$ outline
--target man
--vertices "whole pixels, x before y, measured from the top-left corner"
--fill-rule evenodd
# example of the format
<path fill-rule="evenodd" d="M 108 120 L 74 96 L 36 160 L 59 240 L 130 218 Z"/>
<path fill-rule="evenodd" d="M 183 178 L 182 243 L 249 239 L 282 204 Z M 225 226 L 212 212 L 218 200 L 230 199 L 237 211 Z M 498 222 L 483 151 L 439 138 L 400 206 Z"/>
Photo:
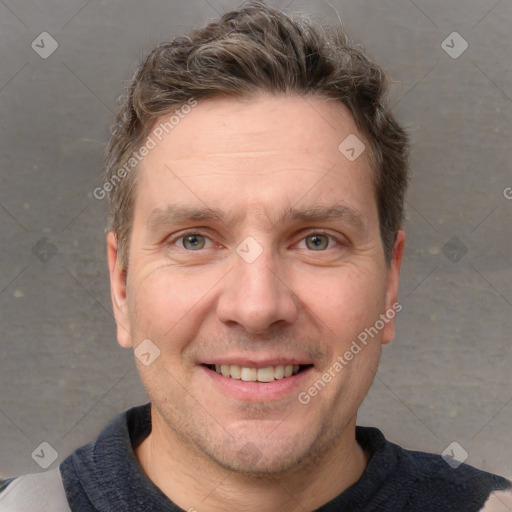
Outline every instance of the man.
<path fill-rule="evenodd" d="M 369 389 L 377 369 L 382 345 L 394 338 L 394 320 L 401 307 L 397 294 L 405 237 L 402 227 L 403 203 L 407 177 L 408 138 L 386 106 L 383 71 L 339 34 L 330 34 L 307 21 L 287 16 L 256 1 L 182 38 L 158 46 L 144 61 L 129 87 L 110 142 L 105 183 L 94 195 L 108 194 L 110 202 L 108 252 L 112 297 L 120 345 L 134 350 L 139 371 L 152 403 L 130 410 L 114 419 L 94 442 L 77 450 L 52 472 L 6 481 L 0 503 L 6 510 L 139 511 L 395 511 L 477 511 L 489 506 L 493 496 L 504 507 L 508 480 L 431 454 L 407 451 L 387 441 L 377 428 L 356 427 L 356 413 Z"/>

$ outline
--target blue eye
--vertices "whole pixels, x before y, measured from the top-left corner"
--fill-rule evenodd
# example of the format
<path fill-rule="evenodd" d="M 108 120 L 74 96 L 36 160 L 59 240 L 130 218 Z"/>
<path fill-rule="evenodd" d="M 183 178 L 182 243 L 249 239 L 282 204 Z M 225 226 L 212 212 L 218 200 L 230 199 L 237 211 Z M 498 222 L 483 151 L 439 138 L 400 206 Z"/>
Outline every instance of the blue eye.
<path fill-rule="evenodd" d="M 319 252 L 324 251 L 340 244 L 334 237 L 328 234 L 319 232 L 314 232 L 306 236 L 299 242 L 302 247 L 311 251 Z M 195 251 L 197 252 L 207 248 L 212 243 L 209 237 L 198 232 L 188 232 L 174 239 L 172 243 L 187 251 Z"/>
<path fill-rule="evenodd" d="M 206 244 L 206 237 L 202 235 L 198 234 L 191 234 L 183 236 L 179 240 L 183 240 L 182 244 L 184 249 L 191 250 L 198 250 L 203 248 Z"/>
<path fill-rule="evenodd" d="M 323 250 L 327 249 L 329 245 L 329 241 L 330 241 L 328 236 L 323 234 L 314 234 L 305 238 L 307 248 L 316 251 Z"/>

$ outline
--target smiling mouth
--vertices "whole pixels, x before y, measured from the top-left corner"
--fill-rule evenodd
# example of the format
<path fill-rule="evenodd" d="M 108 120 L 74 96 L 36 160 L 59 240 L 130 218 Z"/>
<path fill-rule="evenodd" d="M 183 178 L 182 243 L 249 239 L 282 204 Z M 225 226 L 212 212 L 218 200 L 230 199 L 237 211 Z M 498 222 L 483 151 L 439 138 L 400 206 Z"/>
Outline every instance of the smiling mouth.
<path fill-rule="evenodd" d="M 313 366 L 314 365 L 279 365 L 266 367 L 262 368 L 246 367 L 235 365 L 223 365 L 205 364 L 204 366 L 210 370 L 224 377 L 249 382 L 255 382 L 268 383 L 276 380 L 287 379 Z"/>

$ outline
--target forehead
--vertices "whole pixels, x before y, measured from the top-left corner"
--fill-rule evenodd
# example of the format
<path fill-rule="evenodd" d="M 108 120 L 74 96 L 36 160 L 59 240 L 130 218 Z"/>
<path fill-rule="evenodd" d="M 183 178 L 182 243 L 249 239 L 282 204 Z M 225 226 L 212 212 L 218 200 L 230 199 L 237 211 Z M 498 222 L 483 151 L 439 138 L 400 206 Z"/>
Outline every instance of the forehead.
<path fill-rule="evenodd" d="M 368 215 L 375 213 L 372 173 L 366 149 L 356 160 L 349 160 L 338 148 L 348 137 L 368 146 L 359 132 L 348 109 L 336 101 L 314 97 L 261 95 L 251 99 L 219 98 L 202 101 L 173 125 L 164 125 L 169 116 L 155 123 L 151 136 L 156 144 L 140 164 L 136 200 L 149 214 L 156 209 L 166 209 L 168 203 L 232 209 L 269 211 L 287 202 L 289 207 L 299 199 L 309 208 L 322 203 L 345 202 Z"/>
<path fill-rule="evenodd" d="M 317 163 L 332 160 L 332 154 L 340 156 L 338 145 L 350 134 L 357 134 L 362 140 L 351 114 L 344 105 L 331 99 L 293 95 L 282 95 L 276 96 L 261 94 L 255 97 L 239 99 L 234 97 L 203 100 L 187 114 L 180 116 L 164 116 L 155 123 L 153 129 L 157 134 L 152 136 L 161 150 L 163 145 L 171 152 L 174 162 L 187 161 L 207 157 L 212 163 L 225 157 L 227 153 L 236 155 L 240 161 L 249 161 L 257 157 L 261 167 L 265 160 L 286 152 L 293 162 L 308 155 Z M 149 155 L 148 163 L 163 155 L 158 149 Z M 168 126 L 165 121 L 172 117 L 174 125 Z M 236 172 L 243 172 L 243 167 L 235 165 Z"/>

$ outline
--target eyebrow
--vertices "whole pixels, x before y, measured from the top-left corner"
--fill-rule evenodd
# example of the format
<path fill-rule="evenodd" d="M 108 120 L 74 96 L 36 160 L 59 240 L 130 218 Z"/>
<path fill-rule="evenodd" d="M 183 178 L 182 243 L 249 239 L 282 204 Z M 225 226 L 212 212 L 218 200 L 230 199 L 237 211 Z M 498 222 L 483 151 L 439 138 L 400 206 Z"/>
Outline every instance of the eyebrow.
<path fill-rule="evenodd" d="M 283 223 L 309 222 L 328 221 L 336 220 L 348 223 L 361 230 L 366 228 L 367 224 L 365 217 L 353 208 L 343 204 L 336 204 L 327 206 L 316 206 L 304 209 L 290 208 L 280 215 L 278 222 Z"/>
<path fill-rule="evenodd" d="M 293 207 L 287 209 L 279 214 L 273 226 L 280 224 L 291 224 L 296 223 L 330 221 L 336 220 L 350 224 L 359 230 L 365 230 L 367 226 L 367 218 L 346 204 L 333 204 L 324 206 L 315 206 L 302 209 Z M 164 226 L 176 224 L 188 221 L 215 221 L 230 227 L 237 223 L 242 215 L 228 212 L 215 208 L 200 208 L 171 204 L 164 209 L 156 208 L 151 212 L 147 222 L 148 229 L 152 230 Z"/>

